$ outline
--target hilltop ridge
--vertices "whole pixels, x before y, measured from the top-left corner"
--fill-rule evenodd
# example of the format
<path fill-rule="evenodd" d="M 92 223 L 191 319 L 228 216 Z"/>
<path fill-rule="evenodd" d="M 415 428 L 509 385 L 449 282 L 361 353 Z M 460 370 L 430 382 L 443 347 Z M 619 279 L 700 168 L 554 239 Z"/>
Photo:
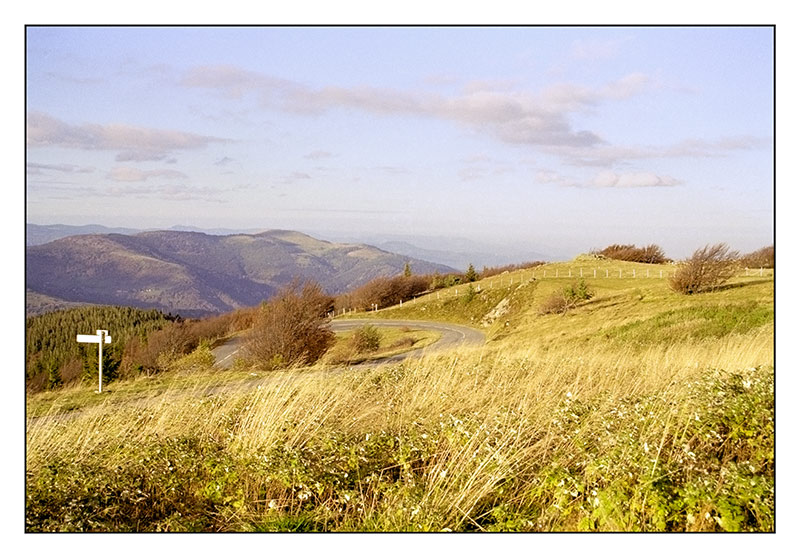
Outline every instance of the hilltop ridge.
<path fill-rule="evenodd" d="M 251 234 L 212 235 L 200 232 L 171 230 L 142 232 L 132 235 L 113 233 L 70 236 L 26 249 L 26 285 L 31 303 L 45 294 L 51 307 L 54 298 L 69 302 L 123 305 L 152 308 L 189 315 L 210 314 L 258 304 L 295 279 L 317 281 L 327 292 L 336 293 L 350 290 L 376 277 L 397 275 L 402 272 L 407 261 L 417 273 L 448 272 L 455 271 L 446 266 L 395 254 L 364 244 L 341 244 L 320 240 L 296 231 L 272 230 Z M 28 313 L 36 313 L 36 304 L 28 304 Z"/>

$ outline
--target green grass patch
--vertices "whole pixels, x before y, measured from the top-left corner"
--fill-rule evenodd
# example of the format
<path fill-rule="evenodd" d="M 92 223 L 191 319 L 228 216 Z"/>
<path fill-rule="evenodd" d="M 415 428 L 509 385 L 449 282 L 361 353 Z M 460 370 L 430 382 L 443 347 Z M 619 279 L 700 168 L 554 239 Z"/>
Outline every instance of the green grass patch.
<path fill-rule="evenodd" d="M 640 345 L 655 345 L 693 339 L 721 338 L 730 334 L 744 334 L 768 324 L 774 321 L 774 308 L 753 302 L 747 303 L 691 306 L 659 313 L 654 316 L 636 321 L 604 331 L 604 336 L 609 339 Z"/>
<path fill-rule="evenodd" d="M 477 285 L 467 284 L 442 290 L 403 304 L 365 315 L 356 315 L 352 317 L 374 317 L 384 319 L 403 319 L 436 321 L 460 324 L 478 328 L 487 328 L 491 325 L 483 320 L 504 298 L 509 296 L 519 285 L 491 288 L 481 287 Z"/>

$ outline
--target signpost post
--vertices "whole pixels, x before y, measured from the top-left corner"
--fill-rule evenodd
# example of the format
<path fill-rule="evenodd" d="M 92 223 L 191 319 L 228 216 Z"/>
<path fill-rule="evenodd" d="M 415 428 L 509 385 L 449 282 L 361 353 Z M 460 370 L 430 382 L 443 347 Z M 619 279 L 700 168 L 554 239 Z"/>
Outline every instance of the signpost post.
<path fill-rule="evenodd" d="M 97 393 L 102 393 L 102 363 L 103 345 L 111 342 L 111 336 L 109 336 L 107 330 L 96 330 L 96 335 L 89 335 L 77 334 L 77 342 L 88 343 L 97 343 L 99 348 L 98 349 L 99 385 Z"/>

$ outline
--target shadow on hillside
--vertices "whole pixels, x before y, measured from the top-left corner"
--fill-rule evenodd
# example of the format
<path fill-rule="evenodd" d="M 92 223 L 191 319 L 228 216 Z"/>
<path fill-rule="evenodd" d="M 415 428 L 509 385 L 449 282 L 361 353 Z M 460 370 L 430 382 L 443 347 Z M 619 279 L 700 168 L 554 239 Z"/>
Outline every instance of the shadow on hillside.
<path fill-rule="evenodd" d="M 743 281 L 734 283 L 730 283 L 713 288 L 700 291 L 701 293 L 710 292 L 722 291 L 740 288 L 755 285 L 774 282 L 772 278 L 768 278 L 766 279 L 761 279 L 749 281 Z"/>

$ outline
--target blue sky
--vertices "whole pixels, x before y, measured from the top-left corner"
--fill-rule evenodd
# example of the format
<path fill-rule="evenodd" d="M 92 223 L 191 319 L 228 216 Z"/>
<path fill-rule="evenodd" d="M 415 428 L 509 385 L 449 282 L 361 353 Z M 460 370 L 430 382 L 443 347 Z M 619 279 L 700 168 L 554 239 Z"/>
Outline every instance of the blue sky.
<path fill-rule="evenodd" d="M 28 27 L 26 34 L 26 219 L 36 224 L 98 224 L 143 228 L 189 225 L 210 228 L 287 228 L 329 236 L 407 235 L 457 237 L 492 244 L 523 244 L 554 258 L 565 258 L 613 243 L 660 244 L 670 257 L 681 258 L 707 243 L 724 242 L 744 252 L 774 243 L 774 90 L 773 29 L 769 27 L 384 27 Z"/>

